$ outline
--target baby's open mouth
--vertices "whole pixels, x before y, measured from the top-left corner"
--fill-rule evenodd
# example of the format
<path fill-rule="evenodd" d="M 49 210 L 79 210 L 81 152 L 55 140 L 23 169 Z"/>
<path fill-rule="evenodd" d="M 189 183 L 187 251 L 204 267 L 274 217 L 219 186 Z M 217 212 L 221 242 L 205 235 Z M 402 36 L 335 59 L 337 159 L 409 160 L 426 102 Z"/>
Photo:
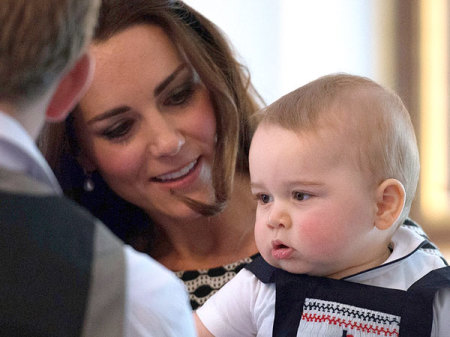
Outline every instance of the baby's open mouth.
<path fill-rule="evenodd" d="M 274 240 L 273 242 L 272 240 L 272 248 L 275 249 L 279 249 L 290 248 L 282 242 L 278 240 Z"/>
<path fill-rule="evenodd" d="M 276 240 L 272 242 L 272 250 L 271 252 L 273 257 L 277 259 L 287 259 L 291 256 L 294 251 L 294 249 L 277 240 Z"/>

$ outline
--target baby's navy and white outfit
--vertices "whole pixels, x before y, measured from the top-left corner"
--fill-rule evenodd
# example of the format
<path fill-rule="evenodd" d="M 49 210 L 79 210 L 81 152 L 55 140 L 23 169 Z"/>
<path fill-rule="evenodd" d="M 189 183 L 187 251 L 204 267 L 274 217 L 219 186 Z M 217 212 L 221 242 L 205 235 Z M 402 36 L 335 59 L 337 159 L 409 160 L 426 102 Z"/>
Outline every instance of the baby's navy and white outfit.
<path fill-rule="evenodd" d="M 392 252 L 390 256 L 382 265 L 339 280 L 291 274 L 268 265 L 262 258 L 258 258 L 244 269 L 201 307 L 197 311 L 198 316 L 207 329 L 216 337 L 227 336 L 301 336 L 350 337 L 392 336 L 409 337 L 432 336 L 450 336 L 450 268 L 429 241 L 421 235 L 414 226 L 401 226 L 395 234 L 391 241 Z"/>

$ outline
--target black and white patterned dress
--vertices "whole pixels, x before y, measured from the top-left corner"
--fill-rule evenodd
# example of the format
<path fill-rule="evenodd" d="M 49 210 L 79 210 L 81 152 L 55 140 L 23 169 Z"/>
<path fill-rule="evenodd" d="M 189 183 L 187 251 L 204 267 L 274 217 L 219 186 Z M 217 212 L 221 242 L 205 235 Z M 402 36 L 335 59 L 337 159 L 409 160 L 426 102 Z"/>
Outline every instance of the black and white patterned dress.
<path fill-rule="evenodd" d="M 230 264 L 209 269 L 205 269 L 185 271 L 179 271 L 175 273 L 184 283 L 188 292 L 191 305 L 193 310 L 197 309 L 200 306 L 210 297 L 229 281 L 246 265 L 253 261 L 260 254 L 255 254 L 255 255 L 242 259 Z"/>

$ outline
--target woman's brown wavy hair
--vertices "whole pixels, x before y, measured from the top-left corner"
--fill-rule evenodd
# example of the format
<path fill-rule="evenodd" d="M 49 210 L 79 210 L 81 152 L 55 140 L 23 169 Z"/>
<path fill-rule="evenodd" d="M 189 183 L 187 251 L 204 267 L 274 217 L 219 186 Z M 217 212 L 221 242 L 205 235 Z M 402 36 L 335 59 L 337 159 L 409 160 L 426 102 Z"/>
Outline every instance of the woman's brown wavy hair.
<path fill-rule="evenodd" d="M 237 61 L 228 42 L 219 28 L 202 15 L 181 1 L 157 0 L 104 0 L 101 5 L 99 19 L 94 38 L 94 43 L 104 42 L 116 34 L 134 25 L 141 24 L 155 24 L 162 27 L 179 51 L 198 74 L 205 86 L 209 90 L 217 122 L 217 139 L 213 169 L 213 184 L 216 196 L 216 204 L 208 205 L 180 196 L 193 209 L 207 216 L 216 214 L 224 208 L 232 190 L 234 174 L 238 172 L 248 175 L 248 153 L 252 132 L 248 118 L 264 103 L 252 86 L 247 69 Z M 82 179 L 73 179 L 64 172 L 65 163 L 63 161 L 70 157 L 76 158 L 79 150 L 73 127 L 73 118 L 77 116 L 76 112 L 62 125 L 48 126 L 40 140 L 40 146 L 60 180 L 71 180 L 73 184 L 62 184 L 65 192 L 78 200 L 83 192 L 79 187 L 74 194 L 73 183 L 82 184 Z M 77 170 L 78 174 L 83 174 L 82 170 Z M 73 195 L 78 193 L 78 197 Z"/>

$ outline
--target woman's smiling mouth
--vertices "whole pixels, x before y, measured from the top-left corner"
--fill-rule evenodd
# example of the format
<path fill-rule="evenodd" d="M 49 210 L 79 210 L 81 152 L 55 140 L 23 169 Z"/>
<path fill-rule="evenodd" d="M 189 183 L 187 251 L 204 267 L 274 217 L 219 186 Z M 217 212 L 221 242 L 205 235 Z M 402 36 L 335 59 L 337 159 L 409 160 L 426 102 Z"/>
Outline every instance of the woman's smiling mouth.
<path fill-rule="evenodd" d="M 190 163 L 179 170 L 178 171 L 172 172 L 155 177 L 151 178 L 151 181 L 158 182 L 168 182 L 176 180 L 181 178 L 189 174 L 195 167 L 198 162 L 198 157 L 197 159 L 191 162 Z"/>

